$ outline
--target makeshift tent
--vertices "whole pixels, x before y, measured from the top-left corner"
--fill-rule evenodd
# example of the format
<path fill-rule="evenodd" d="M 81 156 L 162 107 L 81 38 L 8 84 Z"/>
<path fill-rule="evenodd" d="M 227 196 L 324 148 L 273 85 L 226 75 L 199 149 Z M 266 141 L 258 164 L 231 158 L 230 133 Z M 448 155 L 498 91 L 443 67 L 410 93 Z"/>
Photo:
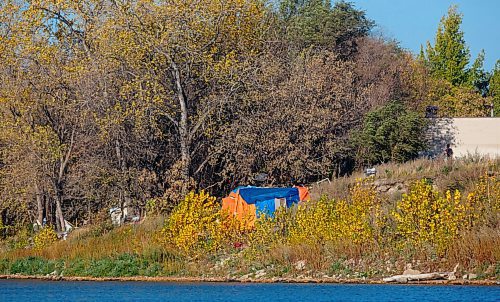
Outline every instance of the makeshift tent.
<path fill-rule="evenodd" d="M 277 209 L 281 207 L 289 208 L 294 204 L 311 199 L 310 198 L 307 187 L 279 188 L 270 188 L 249 186 L 247 187 L 238 187 L 231 192 L 228 197 L 223 198 L 222 209 L 226 210 L 240 220 L 245 222 L 249 226 L 253 226 L 256 218 L 260 215 L 268 215 L 272 217 Z"/>

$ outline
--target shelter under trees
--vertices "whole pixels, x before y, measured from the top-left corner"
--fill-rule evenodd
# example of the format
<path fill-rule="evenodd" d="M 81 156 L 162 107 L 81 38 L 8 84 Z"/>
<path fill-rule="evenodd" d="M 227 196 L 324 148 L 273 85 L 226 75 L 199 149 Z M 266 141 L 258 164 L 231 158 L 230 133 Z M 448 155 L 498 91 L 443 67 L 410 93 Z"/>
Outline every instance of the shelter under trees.
<path fill-rule="evenodd" d="M 441 42 L 432 49 L 432 57 L 417 59 L 394 43 L 369 35 L 375 23 L 352 4 L 344 1 L 280 1 L 274 6 L 260 0 L 157 0 L 86 0 L 70 1 L 48 0 L 5 0 L 0 3 L 0 214 L 2 225 L 8 225 L 13 232 L 32 222 L 45 220 L 62 232 L 66 221 L 76 224 L 89 224 L 104 216 L 111 207 L 127 208 L 142 216 L 146 210 L 168 213 L 188 190 L 205 189 L 220 195 L 240 184 L 251 184 L 256 174 L 265 173 L 269 176 L 263 185 L 281 186 L 347 174 L 360 164 L 353 134 L 371 121 L 366 119 L 395 99 L 406 112 L 415 111 L 410 120 L 415 121 L 428 103 L 450 104 L 446 112 L 478 116 L 484 113 L 480 92 L 498 100 L 496 70 L 485 91 L 480 57 L 469 78 L 462 75 L 468 56 L 458 29 L 461 18 L 453 9 L 453 33 L 458 33 L 458 58 L 452 70 L 442 69 Z M 399 133 L 401 139 L 386 147 L 391 150 L 413 139 L 411 150 L 382 156 L 373 161 L 405 160 L 413 157 L 422 142 L 413 136 L 422 124 L 414 122 L 411 131 Z M 448 39 L 446 21 L 440 31 L 440 41 Z M 455 86 L 467 80 L 475 86 Z M 394 136 L 395 127 L 390 127 L 386 136 Z"/>

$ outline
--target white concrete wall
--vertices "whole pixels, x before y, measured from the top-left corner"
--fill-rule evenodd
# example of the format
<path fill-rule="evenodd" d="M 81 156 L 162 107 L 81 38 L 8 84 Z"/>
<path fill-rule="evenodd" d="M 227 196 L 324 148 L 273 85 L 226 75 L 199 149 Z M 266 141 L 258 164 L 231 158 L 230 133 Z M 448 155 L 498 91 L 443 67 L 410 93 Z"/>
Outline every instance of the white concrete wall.
<path fill-rule="evenodd" d="M 435 155 L 443 152 L 447 143 L 451 143 L 455 157 L 461 157 L 470 154 L 474 154 L 487 155 L 491 157 L 500 157 L 500 118 L 452 118 L 448 119 L 443 118 L 439 119 L 434 119 L 434 125 L 431 127 L 430 140 L 431 153 Z"/>

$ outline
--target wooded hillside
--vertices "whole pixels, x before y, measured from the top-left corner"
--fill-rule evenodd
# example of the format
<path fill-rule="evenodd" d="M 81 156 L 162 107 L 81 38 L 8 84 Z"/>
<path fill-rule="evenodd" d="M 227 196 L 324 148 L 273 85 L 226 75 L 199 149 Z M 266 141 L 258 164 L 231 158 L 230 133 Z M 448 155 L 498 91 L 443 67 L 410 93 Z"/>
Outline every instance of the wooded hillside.
<path fill-rule="evenodd" d="M 147 207 L 158 212 L 169 211 L 189 189 L 206 189 L 213 193 L 224 192 L 238 184 L 251 184 L 256 174 L 267 173 L 267 184 L 309 183 L 327 177 L 342 175 L 366 164 L 414 159 L 424 149 L 425 109 L 429 105 L 439 106 L 439 114 L 450 116 L 486 116 L 492 103 L 500 109 L 499 68 L 490 73 L 483 70 L 484 52 L 472 63 L 460 27 L 462 17 L 454 6 L 442 20 L 435 41 L 428 44 L 427 50 L 416 57 L 393 42 L 370 34 L 375 25 L 364 12 L 347 2 L 282 0 L 269 3 L 259 0 L 84 0 L 72 1 L 50 0 L 5 0 L 0 3 L 0 223 L 13 229 L 44 218 L 60 230 L 66 221 L 88 223 L 111 207 L 128 205 L 144 212 Z M 407 125 L 403 132 L 395 125 Z"/>

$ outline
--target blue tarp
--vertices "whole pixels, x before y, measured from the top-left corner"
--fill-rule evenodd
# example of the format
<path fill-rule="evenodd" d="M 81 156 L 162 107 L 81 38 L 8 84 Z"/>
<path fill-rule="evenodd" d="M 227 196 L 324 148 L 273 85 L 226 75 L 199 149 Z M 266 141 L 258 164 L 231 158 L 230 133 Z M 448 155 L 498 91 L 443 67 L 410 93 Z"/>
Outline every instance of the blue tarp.
<path fill-rule="evenodd" d="M 300 200 L 299 192 L 297 188 L 271 188 L 249 187 L 244 187 L 239 189 L 239 193 L 244 200 L 249 204 L 256 204 L 256 203 L 272 199 L 274 203 L 274 198 L 286 198 L 287 202 L 287 206 L 295 202 L 299 202 Z"/>
<path fill-rule="evenodd" d="M 259 215 L 264 213 L 268 215 L 273 216 L 275 209 L 275 198 L 286 198 L 286 206 L 287 208 L 291 207 L 294 203 L 298 203 L 300 201 L 300 197 L 299 192 L 297 188 L 271 188 L 249 187 L 240 187 L 236 189 L 238 189 L 241 197 L 249 204 L 255 204 L 257 213 L 258 217 Z"/>

